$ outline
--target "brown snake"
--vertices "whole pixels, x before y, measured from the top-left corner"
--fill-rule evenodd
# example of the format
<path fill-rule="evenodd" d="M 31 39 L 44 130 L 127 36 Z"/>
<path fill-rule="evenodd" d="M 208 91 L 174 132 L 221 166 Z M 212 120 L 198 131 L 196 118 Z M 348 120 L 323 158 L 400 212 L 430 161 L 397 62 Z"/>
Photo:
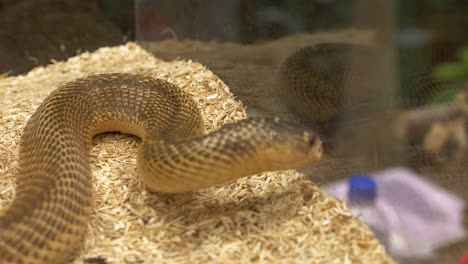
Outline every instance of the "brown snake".
<path fill-rule="evenodd" d="M 207 135 L 203 135 L 204 129 L 202 119 L 195 103 L 188 94 L 167 82 L 142 75 L 122 74 L 102 74 L 79 79 L 62 86 L 47 97 L 28 122 L 21 140 L 16 196 L 6 213 L 0 217 L 0 263 L 63 263 L 70 260 L 70 256 L 80 243 L 88 221 L 92 195 L 92 180 L 89 159 L 90 146 L 94 135 L 108 131 L 118 131 L 135 135 L 142 139 L 138 153 L 137 166 L 143 181 L 150 189 L 163 192 L 188 192 L 227 182 L 237 178 L 269 170 L 278 170 L 304 167 L 320 159 L 322 152 L 320 139 L 311 131 L 296 125 L 275 119 L 249 119 L 229 125 Z"/>

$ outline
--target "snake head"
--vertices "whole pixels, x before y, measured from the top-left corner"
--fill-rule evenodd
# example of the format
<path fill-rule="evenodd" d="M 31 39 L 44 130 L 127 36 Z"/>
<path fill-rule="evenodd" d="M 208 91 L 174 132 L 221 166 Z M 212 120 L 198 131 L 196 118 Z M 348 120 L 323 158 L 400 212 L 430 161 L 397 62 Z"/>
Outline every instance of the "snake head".
<path fill-rule="evenodd" d="M 259 157 L 263 157 L 262 159 L 266 166 L 271 170 L 281 170 L 301 168 L 308 166 L 320 160 L 323 152 L 322 143 L 321 139 L 311 130 L 295 124 L 279 120 L 275 120 L 273 124 L 268 130 L 268 139 L 264 141 L 265 144 L 257 150 L 262 153 Z"/>

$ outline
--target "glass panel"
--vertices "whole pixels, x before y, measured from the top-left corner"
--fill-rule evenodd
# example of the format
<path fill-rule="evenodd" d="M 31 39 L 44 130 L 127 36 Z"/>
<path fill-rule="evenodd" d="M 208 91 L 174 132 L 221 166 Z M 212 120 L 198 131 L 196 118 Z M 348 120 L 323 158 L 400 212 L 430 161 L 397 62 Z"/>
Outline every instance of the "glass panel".
<path fill-rule="evenodd" d="M 379 189 L 374 195 L 387 202 L 379 211 L 389 223 L 384 228 L 395 230 L 403 237 L 422 238 L 436 242 L 418 245 L 417 239 L 408 238 L 407 244 L 398 244 L 397 239 L 384 232 L 382 242 L 401 263 L 414 263 L 415 259 L 429 263 L 456 263 L 468 249 L 468 239 L 461 233 L 468 225 L 464 204 L 468 197 L 467 166 L 467 97 L 465 93 L 468 76 L 468 2 L 464 0 L 367 1 L 363 0 L 192 0 L 183 1 L 163 0 L 67 0 L 0 0 L 0 79 L 25 74 L 37 66 L 50 64 L 89 51 L 134 41 L 162 60 L 189 59 L 204 64 L 227 84 L 235 96 L 246 106 L 248 117 L 276 117 L 309 127 L 318 133 L 324 143 L 325 155 L 319 163 L 302 171 L 313 181 L 320 183 L 324 190 L 346 200 L 349 206 L 376 220 L 374 208 L 355 206 L 347 189 L 365 190 L 357 198 L 375 191 L 365 176 L 373 176 Z M 425 234 L 422 219 L 433 226 Z M 447 229 L 434 227 L 446 222 Z M 359 174 L 357 182 L 347 179 Z M 0 98 L 7 93 L 0 89 Z M 375 232 L 379 234 L 383 231 L 376 227 Z"/>

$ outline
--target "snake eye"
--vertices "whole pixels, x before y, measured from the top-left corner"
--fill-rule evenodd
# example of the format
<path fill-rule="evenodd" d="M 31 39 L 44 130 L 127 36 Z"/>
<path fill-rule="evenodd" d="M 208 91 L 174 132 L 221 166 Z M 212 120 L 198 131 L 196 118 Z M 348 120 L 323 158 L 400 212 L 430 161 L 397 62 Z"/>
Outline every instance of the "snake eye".
<path fill-rule="evenodd" d="M 317 138 L 316 136 L 312 136 L 309 140 L 309 142 L 308 142 L 310 147 L 314 146 L 316 142 Z"/>
<path fill-rule="evenodd" d="M 309 140 L 308 145 L 309 143 L 309 148 L 313 149 L 317 152 L 315 153 L 320 153 L 320 156 L 323 151 L 322 147 L 322 143 L 321 139 L 317 136 L 312 136 Z"/>

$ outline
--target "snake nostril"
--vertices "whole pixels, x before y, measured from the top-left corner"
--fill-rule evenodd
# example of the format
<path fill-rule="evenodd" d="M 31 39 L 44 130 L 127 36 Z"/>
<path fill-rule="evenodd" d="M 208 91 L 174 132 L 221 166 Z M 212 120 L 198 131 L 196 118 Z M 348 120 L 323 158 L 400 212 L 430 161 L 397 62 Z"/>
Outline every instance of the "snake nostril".
<path fill-rule="evenodd" d="M 322 153 L 323 149 L 322 150 L 322 145 L 320 144 L 317 149 L 317 151 L 320 155 Z"/>

